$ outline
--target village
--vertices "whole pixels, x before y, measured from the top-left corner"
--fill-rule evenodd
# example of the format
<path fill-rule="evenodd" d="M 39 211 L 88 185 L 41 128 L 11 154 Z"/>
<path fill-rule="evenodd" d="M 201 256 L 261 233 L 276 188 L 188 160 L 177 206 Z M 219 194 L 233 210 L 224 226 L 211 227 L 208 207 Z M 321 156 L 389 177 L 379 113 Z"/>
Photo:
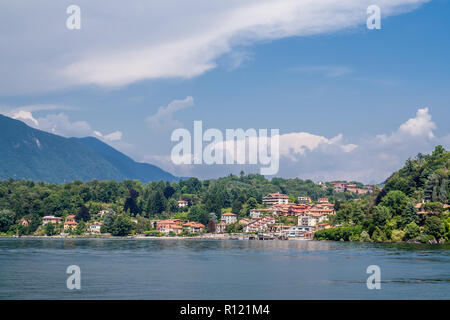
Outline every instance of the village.
<path fill-rule="evenodd" d="M 332 228 L 328 222 L 329 216 L 335 215 L 334 204 L 330 203 L 328 198 L 320 198 L 314 203 L 310 197 L 299 197 L 296 203 L 289 202 L 289 196 L 281 193 L 272 193 L 263 197 L 262 202 L 257 208 L 251 209 L 248 216 L 243 217 L 231 212 L 223 212 L 218 223 L 210 221 L 207 226 L 199 222 L 173 218 L 169 219 L 150 219 L 150 228 L 142 233 L 138 233 L 131 235 L 137 237 L 176 237 L 180 236 L 201 237 L 217 237 L 222 238 L 226 236 L 238 239 L 312 239 L 314 232 L 318 230 Z M 104 221 L 107 216 L 115 213 L 105 208 L 92 216 L 88 222 L 77 221 L 75 213 L 64 217 L 59 217 L 51 215 L 42 217 L 41 234 L 61 237 L 74 236 L 112 236 L 104 230 Z M 177 200 L 179 208 L 186 208 L 190 205 L 187 200 Z M 18 223 L 25 227 L 32 222 L 28 219 L 22 218 Z M 130 217 L 131 223 L 136 225 L 139 223 L 138 219 Z M 51 233 L 45 232 L 49 229 L 55 230 Z"/>

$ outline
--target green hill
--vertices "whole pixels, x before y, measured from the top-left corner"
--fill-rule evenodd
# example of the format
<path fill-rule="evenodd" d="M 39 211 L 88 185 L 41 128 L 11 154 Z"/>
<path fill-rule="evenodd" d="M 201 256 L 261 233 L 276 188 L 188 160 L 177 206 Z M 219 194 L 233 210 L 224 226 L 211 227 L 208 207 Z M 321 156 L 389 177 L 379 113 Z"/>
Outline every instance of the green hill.
<path fill-rule="evenodd" d="M 424 199 L 428 201 L 447 203 L 450 160 L 450 152 L 446 150 L 441 146 L 437 146 L 431 155 L 424 155 L 419 153 L 414 159 L 408 159 L 403 168 L 392 174 L 385 182 L 385 191 L 399 190 L 403 192 L 408 196 L 418 199 Z"/>

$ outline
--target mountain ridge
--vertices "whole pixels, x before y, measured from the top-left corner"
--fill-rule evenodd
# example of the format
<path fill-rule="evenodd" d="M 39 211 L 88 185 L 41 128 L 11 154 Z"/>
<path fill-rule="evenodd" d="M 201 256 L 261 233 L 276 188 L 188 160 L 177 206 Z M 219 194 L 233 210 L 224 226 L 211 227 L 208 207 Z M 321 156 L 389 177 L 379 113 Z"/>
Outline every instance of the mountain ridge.
<path fill-rule="evenodd" d="M 174 181 L 179 179 L 154 165 L 136 162 L 108 145 L 93 137 L 83 138 L 67 138 L 30 127 L 21 121 L 10 118 L 0 114 L 0 152 L 1 156 L 0 167 L 0 180 L 11 178 L 16 180 L 23 179 L 55 183 L 63 183 L 75 180 L 87 181 L 95 179 L 100 180 L 115 180 L 119 181 L 137 179 L 144 183 L 157 180 L 165 180 Z"/>

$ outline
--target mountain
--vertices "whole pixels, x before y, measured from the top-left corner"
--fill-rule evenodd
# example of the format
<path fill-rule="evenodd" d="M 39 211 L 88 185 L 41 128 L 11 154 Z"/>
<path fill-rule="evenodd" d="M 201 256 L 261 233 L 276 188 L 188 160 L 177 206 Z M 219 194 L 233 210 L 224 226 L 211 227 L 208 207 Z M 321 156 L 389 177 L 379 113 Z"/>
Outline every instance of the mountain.
<path fill-rule="evenodd" d="M 140 163 L 136 162 L 127 156 L 108 145 L 93 137 L 87 137 L 85 138 L 70 138 L 70 140 L 75 141 L 94 150 L 110 163 L 129 179 L 134 179 L 139 180 L 145 183 L 157 180 L 172 181 L 179 180 L 178 178 L 154 165 L 146 163 Z"/>
<path fill-rule="evenodd" d="M 29 127 L 23 122 L 0 115 L 0 180 L 11 178 L 16 179 L 25 179 L 57 183 L 62 183 L 77 180 L 87 181 L 92 179 L 105 180 L 114 180 L 137 179 L 145 183 L 154 180 L 164 180 L 173 181 L 177 178 L 157 167 L 149 164 L 138 163 L 104 143 L 94 138 L 66 138 Z"/>

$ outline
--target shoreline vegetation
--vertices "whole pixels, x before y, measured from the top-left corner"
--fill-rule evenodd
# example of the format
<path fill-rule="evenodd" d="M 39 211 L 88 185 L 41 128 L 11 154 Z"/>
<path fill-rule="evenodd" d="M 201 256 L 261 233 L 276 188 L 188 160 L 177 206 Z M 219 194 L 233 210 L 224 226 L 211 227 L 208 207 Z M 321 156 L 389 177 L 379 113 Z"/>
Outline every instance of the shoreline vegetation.
<path fill-rule="evenodd" d="M 61 185 L 48 183 L 9 179 L 0 182 L 0 237 L 49 238 L 122 238 L 151 239 L 219 239 L 302 240 L 321 240 L 382 243 L 423 243 L 434 244 L 450 242 L 449 183 L 450 152 L 438 145 L 431 155 L 418 154 L 414 159 L 408 159 L 403 168 L 393 173 L 382 185 L 367 185 L 354 181 L 314 182 L 310 180 L 273 178 L 269 180 L 259 174 L 234 175 L 212 180 L 200 180 L 192 178 L 170 183 L 162 181 L 152 182 L 146 185 L 136 180 L 114 181 L 75 181 Z"/>

